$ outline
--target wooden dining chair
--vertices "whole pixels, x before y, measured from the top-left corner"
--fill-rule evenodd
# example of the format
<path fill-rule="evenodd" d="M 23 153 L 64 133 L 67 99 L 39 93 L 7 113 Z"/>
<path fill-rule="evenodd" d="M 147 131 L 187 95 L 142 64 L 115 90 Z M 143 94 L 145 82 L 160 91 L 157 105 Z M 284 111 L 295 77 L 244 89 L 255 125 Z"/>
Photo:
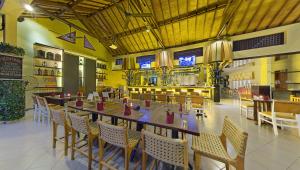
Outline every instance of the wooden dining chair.
<path fill-rule="evenodd" d="M 298 118 L 297 120 L 296 115 L 300 113 L 300 104 L 299 102 L 279 101 L 273 100 L 271 108 L 271 111 L 262 111 L 258 112 L 258 122 L 259 126 L 261 126 L 261 122 L 266 122 L 272 124 L 274 133 L 276 137 L 278 134 L 278 130 L 277 126 L 279 126 L 282 128 L 286 127 L 291 128 L 296 128 L 298 129 L 299 137 L 300 135 L 300 119 Z"/>
<path fill-rule="evenodd" d="M 188 144 L 186 139 L 180 140 L 182 139 L 174 139 L 166 137 L 161 136 L 145 130 L 143 128 L 142 133 L 142 170 L 146 170 L 146 166 L 148 155 L 155 159 L 152 161 L 150 169 L 153 169 L 153 167 L 156 161 L 161 161 L 169 164 L 174 166 L 183 167 L 184 170 L 188 170 Z"/>
<path fill-rule="evenodd" d="M 40 112 L 39 109 L 38 105 L 37 96 L 36 95 L 32 95 L 33 105 L 33 119 L 34 121 L 38 120 Z"/>
<path fill-rule="evenodd" d="M 44 123 L 44 119 L 47 119 L 48 124 L 50 124 L 50 118 L 51 120 L 50 113 L 50 108 L 55 109 L 59 109 L 63 110 L 65 108 L 62 106 L 52 104 L 48 104 L 47 100 L 46 99 L 46 98 L 38 96 L 36 96 L 38 106 L 39 110 L 39 112 L 38 121 L 42 121 L 42 123 Z"/>
<path fill-rule="evenodd" d="M 99 121 L 98 123 L 100 131 L 99 136 L 99 170 L 101 170 L 103 166 L 107 167 L 110 169 L 116 169 L 107 163 L 110 158 L 111 160 L 113 156 L 116 156 L 114 154 L 109 158 L 106 160 L 103 159 L 104 155 L 104 147 L 105 143 L 108 143 L 114 146 L 125 149 L 124 150 L 125 158 L 124 160 L 125 164 L 125 170 L 129 170 L 130 156 L 135 147 L 138 145 L 140 138 L 140 133 L 135 131 L 130 130 L 129 131 L 127 127 L 123 126 L 119 126 L 108 124 L 102 121 Z"/>
<path fill-rule="evenodd" d="M 72 137 L 71 148 L 71 160 L 74 160 L 75 156 L 75 150 L 83 155 L 88 157 L 88 169 L 91 170 L 92 164 L 93 159 L 94 161 L 92 154 L 93 145 L 93 141 L 98 138 L 99 133 L 99 129 L 96 123 L 92 122 L 89 122 L 89 120 L 87 117 L 83 117 L 79 115 L 69 113 L 68 115 L 70 119 L 71 125 L 71 133 Z M 86 135 L 88 140 L 86 144 L 82 145 L 77 145 L 85 140 L 83 139 L 76 140 L 76 133 L 81 133 L 85 135 Z M 82 149 L 81 148 L 87 144 L 88 145 L 88 149 L 87 153 Z"/>
<path fill-rule="evenodd" d="M 240 115 L 242 115 L 244 111 L 247 119 L 248 117 L 248 116 L 251 112 L 253 115 L 254 111 L 254 104 L 250 97 L 248 96 L 246 96 L 242 94 L 238 93 L 239 95 L 240 112 Z"/>
<path fill-rule="evenodd" d="M 190 96 L 192 109 L 198 118 L 200 115 L 203 119 L 203 115 L 205 118 L 206 116 L 204 112 L 204 98 L 201 96 Z"/>
<path fill-rule="evenodd" d="M 194 166 L 196 170 L 200 170 L 201 156 L 203 156 L 217 160 L 226 164 L 226 170 L 229 170 L 230 165 L 234 166 L 238 170 L 244 170 L 244 165 L 246 148 L 247 142 L 248 134 L 235 125 L 226 115 L 224 122 L 222 133 L 220 136 L 214 134 L 204 133 L 200 133 L 200 136 L 192 136 L 192 150 L 194 150 L 194 155 L 195 157 L 194 162 Z M 227 141 L 229 141 L 233 147 L 237 155 L 234 159 L 228 154 L 227 149 Z"/>
<path fill-rule="evenodd" d="M 140 98 L 140 94 L 136 92 L 132 92 L 131 95 L 131 99 L 135 100 L 139 100 Z"/>
<path fill-rule="evenodd" d="M 293 102 L 300 102 L 300 97 L 297 97 L 293 95 L 290 95 L 290 101 Z"/>
<path fill-rule="evenodd" d="M 50 109 L 51 113 L 52 121 L 52 147 L 55 148 L 56 148 L 56 142 L 58 141 L 64 143 L 64 153 L 66 157 L 68 153 L 69 144 L 68 146 L 68 139 L 71 134 L 71 129 L 70 122 L 67 118 L 66 120 L 66 114 L 64 110 L 62 110 Z M 57 134 L 57 129 L 60 125 L 61 126 L 64 128 L 64 136 L 62 137 L 58 137 Z M 89 116 L 89 113 L 87 112 L 77 112 L 75 113 L 71 113 L 81 116 Z"/>
<path fill-rule="evenodd" d="M 167 95 L 165 94 L 156 94 L 156 101 L 164 103 L 167 103 Z"/>

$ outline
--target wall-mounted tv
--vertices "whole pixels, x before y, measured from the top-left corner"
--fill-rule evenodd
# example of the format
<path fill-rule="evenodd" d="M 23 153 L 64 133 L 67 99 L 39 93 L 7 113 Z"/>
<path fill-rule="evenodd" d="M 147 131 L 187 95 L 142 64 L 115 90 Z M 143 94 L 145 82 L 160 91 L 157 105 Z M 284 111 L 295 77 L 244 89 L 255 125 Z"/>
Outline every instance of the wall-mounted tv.
<path fill-rule="evenodd" d="M 143 69 L 150 69 L 151 67 L 151 61 L 142 61 L 144 62 L 140 62 L 140 68 Z"/>
<path fill-rule="evenodd" d="M 179 66 L 186 67 L 195 65 L 195 56 L 183 56 L 185 57 L 180 57 L 178 58 L 179 62 Z"/>

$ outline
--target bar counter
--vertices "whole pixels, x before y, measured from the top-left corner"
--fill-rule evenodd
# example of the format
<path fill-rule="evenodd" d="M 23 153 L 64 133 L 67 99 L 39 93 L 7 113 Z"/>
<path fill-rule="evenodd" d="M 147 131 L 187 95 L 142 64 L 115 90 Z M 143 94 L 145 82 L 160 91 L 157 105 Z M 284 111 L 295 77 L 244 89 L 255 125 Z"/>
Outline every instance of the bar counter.
<path fill-rule="evenodd" d="M 174 93 L 187 92 L 187 95 L 189 95 L 193 92 L 199 93 L 202 96 L 212 99 L 213 97 L 213 88 L 215 87 L 207 86 L 166 86 L 162 87 L 158 86 L 128 86 L 128 89 L 131 93 L 138 92 L 142 93 L 146 91 L 150 91 L 154 92 L 159 91 L 173 91 Z"/>

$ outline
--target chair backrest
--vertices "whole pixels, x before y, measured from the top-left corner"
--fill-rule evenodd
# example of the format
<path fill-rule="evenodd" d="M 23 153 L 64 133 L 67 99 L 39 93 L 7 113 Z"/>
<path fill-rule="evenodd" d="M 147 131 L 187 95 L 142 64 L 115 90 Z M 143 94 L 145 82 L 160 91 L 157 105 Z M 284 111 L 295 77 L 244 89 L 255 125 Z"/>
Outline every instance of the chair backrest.
<path fill-rule="evenodd" d="M 167 96 L 168 95 L 171 95 L 175 92 L 171 91 L 166 91 Z"/>
<path fill-rule="evenodd" d="M 87 135 L 89 131 L 88 119 L 85 117 L 80 116 L 75 114 L 70 113 L 68 114 L 71 122 L 71 127 L 75 130 L 82 133 Z"/>
<path fill-rule="evenodd" d="M 272 102 L 268 101 L 264 101 L 262 100 L 260 101 L 256 101 L 257 103 L 257 111 L 260 112 L 270 112 L 271 110 L 271 106 Z"/>
<path fill-rule="evenodd" d="M 293 102 L 300 102 L 300 97 L 297 97 L 293 95 L 290 95 L 290 101 Z"/>
<path fill-rule="evenodd" d="M 36 105 L 38 105 L 37 100 L 37 96 L 36 95 L 32 95 L 33 104 Z"/>
<path fill-rule="evenodd" d="M 191 103 L 195 104 L 199 104 L 203 105 L 204 102 L 204 98 L 201 96 L 190 96 L 191 100 Z"/>
<path fill-rule="evenodd" d="M 131 98 L 134 99 L 140 99 L 140 94 L 135 92 L 132 92 L 131 94 Z"/>
<path fill-rule="evenodd" d="M 93 92 L 93 96 L 95 100 L 100 100 L 100 97 L 98 92 Z"/>
<path fill-rule="evenodd" d="M 107 98 L 109 98 L 109 93 L 107 92 L 102 92 L 102 97 Z"/>
<path fill-rule="evenodd" d="M 165 94 L 157 94 L 156 96 L 156 100 L 159 101 L 161 101 L 166 102 L 167 100 L 167 95 Z"/>
<path fill-rule="evenodd" d="M 106 122 L 99 121 L 98 123 L 100 130 L 100 134 L 99 132 L 100 138 L 100 139 L 104 140 L 104 141 L 113 145 L 121 147 L 125 147 L 128 144 L 127 131 L 126 127 L 122 126 L 117 126 L 105 123 Z"/>
<path fill-rule="evenodd" d="M 143 95 L 143 99 L 146 100 L 151 100 L 151 93 L 144 93 Z"/>
<path fill-rule="evenodd" d="M 295 114 L 300 113 L 300 103 L 298 102 L 282 101 L 278 101 L 274 100 L 273 103 L 273 107 L 272 107 L 275 113 L 276 112 L 289 113 L 293 113 Z"/>
<path fill-rule="evenodd" d="M 64 126 L 65 122 L 65 112 L 61 110 L 57 110 L 51 109 L 52 121 L 56 123 L 57 124 Z"/>
<path fill-rule="evenodd" d="M 94 98 L 93 93 L 89 93 L 87 99 L 89 101 L 93 101 Z"/>
<path fill-rule="evenodd" d="M 41 109 L 46 112 L 49 113 L 50 112 L 47 101 L 44 97 L 36 96 L 37 102 L 39 109 Z"/>
<path fill-rule="evenodd" d="M 245 155 L 247 142 L 248 134 L 242 130 L 237 126 L 226 116 L 224 120 L 224 122 L 222 134 L 223 135 L 228 139 L 234 148 L 237 154 L 237 156 L 244 157 Z"/>
<path fill-rule="evenodd" d="M 162 91 L 157 91 L 154 93 L 158 94 L 162 94 Z"/>
<path fill-rule="evenodd" d="M 201 94 L 197 92 L 191 92 L 191 94 L 190 92 L 191 96 L 199 96 Z"/>
<path fill-rule="evenodd" d="M 166 137 L 154 134 L 154 133 L 144 130 L 142 130 L 142 143 L 143 151 L 147 154 L 158 160 L 174 165 L 182 167 L 187 167 L 188 165 L 188 145 L 186 140 L 177 139 L 173 139 Z"/>
<path fill-rule="evenodd" d="M 180 92 L 180 95 L 186 96 L 187 94 L 187 92 Z"/>
<path fill-rule="evenodd" d="M 185 102 L 185 96 L 181 95 L 175 95 L 175 100 L 177 103 L 184 104 Z"/>

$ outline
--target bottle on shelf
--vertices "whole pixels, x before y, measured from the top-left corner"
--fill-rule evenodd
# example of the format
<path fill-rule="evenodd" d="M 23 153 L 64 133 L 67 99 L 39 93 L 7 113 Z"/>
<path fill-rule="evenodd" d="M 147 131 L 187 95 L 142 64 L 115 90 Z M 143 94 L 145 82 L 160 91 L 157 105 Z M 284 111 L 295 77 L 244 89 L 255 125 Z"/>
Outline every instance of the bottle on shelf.
<path fill-rule="evenodd" d="M 55 69 L 56 68 L 58 68 L 58 65 L 56 61 L 54 64 Z"/>
<path fill-rule="evenodd" d="M 42 75 L 42 71 L 39 67 L 38 69 L 38 71 L 37 75 Z"/>
<path fill-rule="evenodd" d="M 57 70 L 56 76 L 61 76 L 61 74 L 60 70 Z"/>
<path fill-rule="evenodd" d="M 51 72 L 51 76 L 55 76 L 54 70 L 52 68 Z"/>
<path fill-rule="evenodd" d="M 46 68 L 44 71 L 44 75 L 47 76 L 48 76 L 48 70 Z"/>

